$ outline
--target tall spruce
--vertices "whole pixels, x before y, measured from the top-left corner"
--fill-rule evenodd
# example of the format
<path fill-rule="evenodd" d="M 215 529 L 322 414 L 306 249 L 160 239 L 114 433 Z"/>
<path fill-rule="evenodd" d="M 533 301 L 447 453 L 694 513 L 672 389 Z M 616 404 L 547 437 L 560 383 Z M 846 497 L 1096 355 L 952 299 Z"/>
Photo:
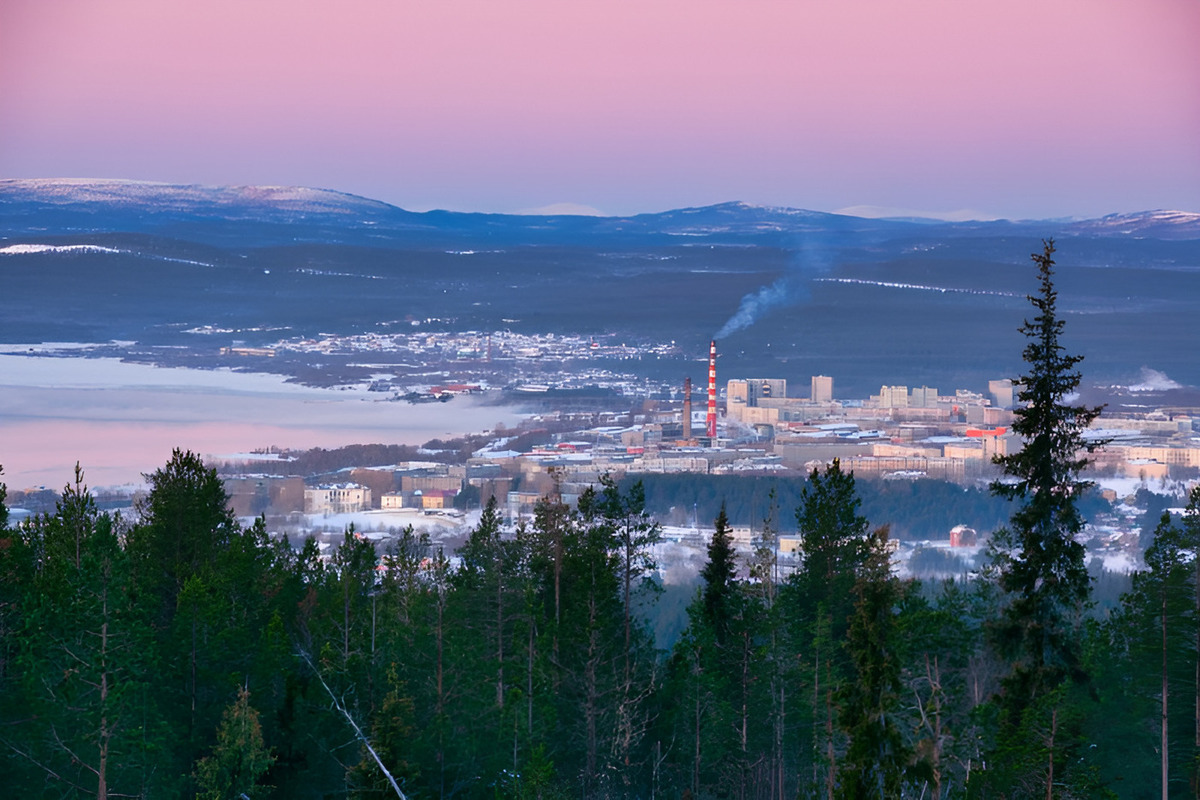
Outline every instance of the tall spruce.
<path fill-rule="evenodd" d="M 905 739 L 900 717 L 901 697 L 900 626 L 896 614 L 906 589 L 892 573 L 887 542 L 890 531 L 885 527 L 870 533 L 866 556 L 853 587 L 854 607 L 844 645 L 850 660 L 850 677 L 838 692 L 839 722 L 848 739 L 847 749 L 838 773 L 838 796 L 844 798 L 900 798 L 904 779 L 914 759 L 912 747 Z"/>
<path fill-rule="evenodd" d="M 7 528 L 8 514 L 9 513 L 5 503 L 7 496 L 7 485 L 2 481 L 0 481 L 0 532 L 2 532 Z M 3 466 L 0 464 L 0 476 L 3 476 Z"/>
<path fill-rule="evenodd" d="M 679 694 L 669 713 L 675 727 L 674 740 L 684 743 L 679 752 L 690 763 L 688 787 L 693 796 L 745 797 L 751 780 L 750 770 L 762 761 L 749 753 L 758 732 L 751 724 L 752 713 L 758 711 L 753 694 L 758 655 L 756 603 L 737 579 L 737 557 L 726 512 L 722 504 L 707 551 L 707 560 L 701 572 L 702 588 L 688 610 L 689 625 L 674 650 L 670 665 L 670 689 Z"/>
<path fill-rule="evenodd" d="M 705 621 L 711 627 L 718 645 L 723 646 L 727 637 L 730 621 L 732 596 L 738 590 L 735 583 L 736 571 L 736 555 L 733 548 L 732 537 L 724 503 L 715 521 L 714 533 L 707 549 L 708 559 L 700 574 L 704 582 L 702 596 Z"/>
<path fill-rule="evenodd" d="M 1081 494 L 1091 484 L 1078 478 L 1088 462 L 1082 453 L 1094 446 L 1083 438 L 1083 432 L 1100 413 L 1102 408 L 1070 405 L 1068 399 L 1080 385 L 1080 375 L 1076 368 L 1083 356 L 1067 354 L 1060 340 L 1065 322 L 1059 318 L 1054 280 L 1054 240 L 1046 240 L 1042 253 L 1030 256 L 1038 268 L 1040 289 L 1028 298 L 1038 314 L 1019 329 L 1028 339 L 1022 355 L 1028 371 L 1018 379 L 1020 406 L 1014 412 L 1013 431 L 1024 441 L 1020 451 L 994 459 L 1009 479 L 992 483 L 993 493 L 1020 503 L 1010 519 L 1007 554 L 1001 559 L 999 583 L 1013 597 L 997 627 L 999 650 L 1012 661 L 1013 669 L 1004 682 L 1004 708 L 1011 717 L 1070 677 L 1082 678 L 1077 623 L 1089 593 L 1089 577 L 1084 560 L 1085 548 L 1076 538 L 1085 524 L 1078 507 Z"/>
<path fill-rule="evenodd" d="M 1102 408 L 1070 404 L 1081 380 L 1077 367 L 1083 356 L 1068 354 L 1060 341 L 1065 322 L 1059 317 L 1054 279 L 1054 241 L 1046 239 L 1042 253 L 1031 255 L 1039 274 L 1039 293 L 1027 297 L 1038 314 L 1018 329 L 1028 339 L 1022 355 L 1028 370 L 1015 381 L 1021 386 L 1013 429 L 1023 442 L 1020 451 L 994 459 L 1007 477 L 992 484 L 993 493 L 1017 502 L 1008 527 L 997 532 L 992 542 L 999 587 L 1006 593 L 1006 604 L 991 630 L 997 656 L 1011 665 L 997 699 L 999 727 L 989 771 L 977 775 L 980 785 L 1019 787 L 1022 793 L 1051 795 L 1088 790 L 1095 771 L 1083 746 L 1082 722 L 1086 709 L 1076 701 L 1087 680 L 1080 628 L 1090 589 L 1084 546 L 1076 538 L 1085 525 L 1078 504 L 1089 483 L 1079 478 L 1087 463 L 1086 453 L 1098 442 L 1085 440 L 1083 433 Z"/>
<path fill-rule="evenodd" d="M 784 599 L 788 606 L 797 648 L 806 660 L 810 743 L 808 751 L 811 789 L 832 800 L 836 789 L 836 778 L 845 742 L 839 727 L 838 695 L 852 668 L 843 646 L 854 610 L 853 588 L 859 571 L 870 554 L 869 521 L 859 513 L 861 503 L 852 472 L 843 472 L 836 458 L 824 472 L 814 469 L 802 492 L 800 504 L 796 511 L 797 531 L 804 563 L 789 578 Z"/>

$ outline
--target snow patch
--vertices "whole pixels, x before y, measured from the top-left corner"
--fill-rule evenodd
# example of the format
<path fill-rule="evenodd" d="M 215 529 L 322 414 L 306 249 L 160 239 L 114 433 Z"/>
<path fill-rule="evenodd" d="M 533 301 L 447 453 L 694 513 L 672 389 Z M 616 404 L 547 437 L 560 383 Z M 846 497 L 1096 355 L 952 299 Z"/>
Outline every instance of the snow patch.
<path fill-rule="evenodd" d="M 0 248 L 0 255 L 21 255 L 45 253 L 59 253 L 80 252 L 121 254 L 129 251 L 95 245 L 59 245 L 37 244 L 15 244 Z"/>

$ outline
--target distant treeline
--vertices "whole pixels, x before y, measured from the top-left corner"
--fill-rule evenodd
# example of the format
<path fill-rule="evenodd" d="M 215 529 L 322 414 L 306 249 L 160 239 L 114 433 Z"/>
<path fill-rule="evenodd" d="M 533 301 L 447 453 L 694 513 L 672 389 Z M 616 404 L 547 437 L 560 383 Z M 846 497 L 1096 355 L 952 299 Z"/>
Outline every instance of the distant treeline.
<path fill-rule="evenodd" d="M 714 518 L 723 504 L 731 525 L 760 528 L 772 509 L 771 495 L 774 491 L 774 525 L 778 531 L 795 531 L 795 511 L 808 478 L 801 476 L 776 477 L 683 473 L 679 474 L 641 474 L 623 477 L 618 483 L 624 490 L 638 481 L 644 486 L 647 511 L 657 518 L 679 524 L 703 523 Z M 858 491 L 866 517 L 889 521 L 893 538 L 901 540 L 947 540 L 951 528 L 963 524 L 984 534 L 1003 526 L 1013 512 L 1013 503 L 981 487 L 967 487 L 934 478 L 911 481 L 858 481 Z M 316 448 L 285 453 L 287 460 L 268 463 L 270 472 L 287 475 L 307 476 L 328 474 L 352 467 L 391 465 L 408 461 L 459 463 L 487 442 L 481 437 L 447 440 L 432 440 L 419 447 L 404 445 L 362 444 L 330 449 Z M 1111 510 L 1111 505 L 1093 490 L 1079 499 L 1082 512 L 1088 519 Z M 513 448 L 525 449 L 551 440 L 548 430 L 514 431 Z"/>
<path fill-rule="evenodd" d="M 684 473 L 680 474 L 646 474 L 626 477 L 619 483 L 625 488 L 638 481 L 644 484 L 647 510 L 658 518 L 690 522 L 694 519 L 701 525 L 715 518 L 722 504 L 732 525 L 760 528 L 774 506 L 774 524 L 777 531 L 791 532 L 796 530 L 795 510 L 798 506 L 807 481 L 805 477 L 773 477 Z M 913 481 L 858 481 L 857 485 L 864 515 L 871 520 L 887 520 L 892 536 L 901 540 L 946 540 L 954 525 L 967 525 L 983 534 L 1004 526 L 1013 511 L 1013 503 L 981 487 L 966 487 L 936 479 L 922 479 Z M 1111 505 L 1096 492 L 1088 492 L 1080 501 L 1082 511 L 1087 518 L 1111 510 Z"/>
<path fill-rule="evenodd" d="M 385 466 L 414 461 L 456 464 L 464 463 L 476 451 L 492 441 L 492 436 L 476 435 L 449 439 L 432 439 L 421 445 L 353 444 L 335 448 L 313 448 L 305 450 L 271 450 L 283 458 L 270 461 L 229 462 L 221 465 L 220 472 L 225 473 L 243 469 L 306 477 L 324 475 L 351 468 Z M 522 451 L 552 440 L 551 432 L 543 428 L 532 430 L 522 429 L 512 431 L 509 447 Z"/>

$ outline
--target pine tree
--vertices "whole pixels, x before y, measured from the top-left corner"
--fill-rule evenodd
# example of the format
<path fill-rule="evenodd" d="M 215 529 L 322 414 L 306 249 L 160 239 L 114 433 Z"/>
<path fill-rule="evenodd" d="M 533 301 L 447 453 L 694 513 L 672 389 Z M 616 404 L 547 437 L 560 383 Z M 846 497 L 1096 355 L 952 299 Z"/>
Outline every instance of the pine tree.
<path fill-rule="evenodd" d="M 1192 556 L 1185 549 L 1187 545 L 1184 531 L 1172 523 L 1169 513 L 1164 513 L 1155 532 L 1153 544 L 1147 549 L 1144 558 L 1148 570 L 1135 575 L 1133 595 L 1125 600 L 1125 608 L 1134 615 L 1139 630 L 1148 633 L 1156 668 L 1150 672 L 1157 676 L 1160 772 L 1162 798 L 1170 796 L 1172 751 L 1180 756 L 1190 750 L 1191 741 L 1176 744 L 1169 723 L 1174 711 L 1173 702 L 1181 704 L 1172 688 L 1178 654 L 1195 655 L 1190 652 L 1197 621 L 1192 617 L 1195 591 L 1191 583 L 1193 575 Z"/>
<path fill-rule="evenodd" d="M 1200 798 L 1200 484 L 1192 488 L 1182 522 L 1184 546 L 1191 551 L 1193 571 L 1192 579 L 1193 597 L 1192 619 L 1193 623 L 1193 639 L 1191 643 L 1191 651 L 1193 662 L 1193 676 L 1192 693 L 1194 698 L 1192 716 L 1193 739 L 1191 753 L 1189 783 L 1193 797 Z"/>
<path fill-rule="evenodd" d="M 7 496 L 7 485 L 2 481 L 0 481 L 0 533 L 3 533 L 7 527 L 9 511 L 5 503 Z M 3 476 L 3 466 L 0 464 L 0 476 Z"/>
<path fill-rule="evenodd" d="M 504 538 L 495 497 L 487 503 L 476 526 L 458 552 L 462 566 L 453 576 L 447 619 L 454 622 L 447 632 L 447 640 L 456 654 L 451 672 L 462 678 L 463 688 L 449 711 L 455 732 L 453 750 L 461 760 L 455 766 L 464 773 L 492 777 L 513 763 L 508 751 L 496 743 L 510 740 L 512 718 L 507 708 L 512 696 L 513 675 L 518 668 L 520 653 L 512 640 L 514 616 L 520 607 L 512 581 L 515 565 L 514 540 Z"/>
<path fill-rule="evenodd" d="M 868 520 L 858 512 L 862 502 L 857 495 L 853 474 L 842 471 L 839 460 L 835 458 L 824 473 L 814 470 L 802 492 L 800 505 L 796 511 L 797 524 L 804 564 L 797 576 L 815 598 L 840 602 L 843 613 L 849 609 L 849 587 L 853 584 L 857 568 L 862 564 L 868 553 Z M 846 614 L 839 614 L 844 621 Z"/>
<path fill-rule="evenodd" d="M 777 491 L 773 485 L 768 494 L 768 510 L 763 520 L 761 532 L 749 565 L 750 582 L 746 589 L 760 610 L 754 633 L 762 642 L 761 666 L 761 689 L 767 693 L 767 699 L 763 706 L 768 712 L 769 726 L 763 725 L 760 730 L 767 742 L 765 759 L 760 762 L 760 781 L 767 786 L 767 797 L 778 800 L 789 794 L 787 773 L 788 749 L 785 743 L 786 738 L 789 692 L 789 672 L 793 661 L 786 629 L 781 620 L 783 607 L 777 603 L 779 578 L 777 519 L 778 509 Z"/>
<path fill-rule="evenodd" d="M 44 772 L 45 788 L 29 795 L 83 788 L 98 798 L 168 790 L 162 783 L 168 770 L 156 775 L 147 767 L 162 759 L 158 708 L 149 684 L 156 667 L 148 615 L 131 601 L 128 558 L 119 543 L 118 520 L 99 512 L 77 466 L 74 485 L 67 486 L 54 516 L 42 515 L 24 527 L 22 533 L 41 554 L 39 570 L 26 583 L 20 665 L 30 713 L 8 732 L 10 748 Z"/>

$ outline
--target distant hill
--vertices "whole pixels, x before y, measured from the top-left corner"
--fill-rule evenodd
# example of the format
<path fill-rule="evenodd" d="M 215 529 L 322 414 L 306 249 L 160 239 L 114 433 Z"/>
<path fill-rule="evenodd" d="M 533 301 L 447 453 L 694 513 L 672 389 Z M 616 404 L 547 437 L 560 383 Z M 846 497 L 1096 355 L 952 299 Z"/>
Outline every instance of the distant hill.
<path fill-rule="evenodd" d="M 910 219 L 872 219 L 782 207 L 761 206 L 738 202 L 621 217 L 602 217 L 587 215 L 511 215 L 436 211 L 415 213 L 375 200 L 331 190 L 300 187 L 178 185 L 135 181 L 72 179 L 0 179 L 0 234 L 7 237 L 52 228 L 59 232 L 169 232 L 185 225 L 202 232 L 205 225 L 244 224 L 250 237 L 257 225 L 283 225 L 298 229 L 326 230 L 350 239 L 357 233 L 406 235 L 442 231 L 489 236 L 543 238 L 561 234 L 601 236 L 660 235 L 668 236 L 733 237 L 837 233 L 877 236 L 922 232 L 964 236 L 1001 235 L 1054 229 L 1064 236 L 1134 236 L 1164 239 L 1200 239 L 1200 214 L 1178 211 L 1151 211 L 1078 221 L 1022 221 L 952 222 Z"/>
<path fill-rule="evenodd" d="M 780 375 L 806 386 L 810 374 L 829 374 L 847 392 L 877 391 L 881 383 L 980 388 L 984 379 L 1011 376 L 1021 366 L 1018 327 L 1029 309 L 1023 297 L 1035 288 L 1028 257 L 1046 236 L 1058 239 L 1060 299 L 1069 320 L 1068 345 L 1086 355 L 1085 376 L 1100 381 L 1134 380 L 1144 366 L 1186 385 L 1200 386 L 1200 213 L 1151 211 L 1092 219 L 953 222 L 865 218 L 736 202 L 623 217 L 415 212 L 338 191 L 290 187 L 211 187 L 96 180 L 2 180 L 0 192 L 0 342 L 125 340 L 151 347 L 214 347 L 216 340 L 185 333 L 207 325 L 252 345 L 287 335 L 384 330 L 399 320 L 436 318 L 457 329 L 621 334 L 635 340 L 673 341 L 702 359 L 708 339 L 720 333 L 722 375 Z M 641 363 L 629 367 L 673 377 L 691 366 L 684 363 Z"/>

